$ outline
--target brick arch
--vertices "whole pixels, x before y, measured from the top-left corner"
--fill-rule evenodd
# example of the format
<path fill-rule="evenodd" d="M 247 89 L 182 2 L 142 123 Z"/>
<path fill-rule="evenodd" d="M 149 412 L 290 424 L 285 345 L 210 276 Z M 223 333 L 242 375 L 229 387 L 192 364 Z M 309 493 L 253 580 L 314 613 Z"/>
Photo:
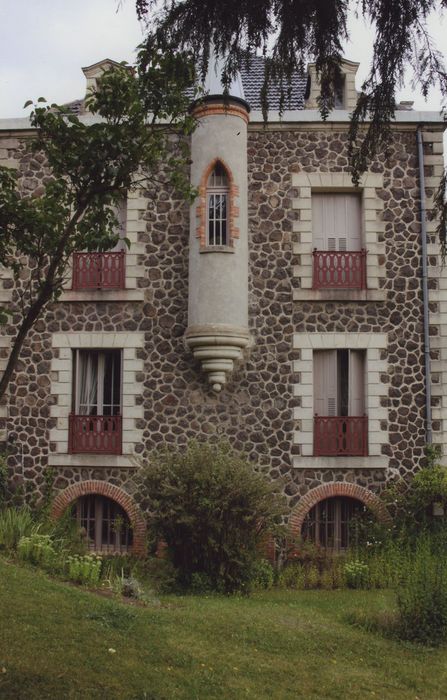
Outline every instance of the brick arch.
<path fill-rule="evenodd" d="M 145 536 L 146 532 L 146 525 L 145 520 L 140 510 L 132 497 L 122 489 L 105 481 L 95 480 L 87 480 L 76 484 L 71 485 L 59 493 L 54 500 L 51 509 L 51 516 L 56 519 L 62 516 L 68 506 L 80 497 L 95 494 L 109 498 L 119 504 L 127 514 L 133 529 L 133 538 L 132 553 L 140 556 L 144 556 L 146 552 Z"/>
<path fill-rule="evenodd" d="M 229 220 L 228 224 L 229 230 L 229 238 L 228 245 L 232 245 L 232 240 L 239 237 L 239 229 L 235 225 L 235 220 L 239 215 L 239 209 L 235 203 L 236 199 L 239 195 L 239 187 L 235 184 L 233 175 L 231 170 L 225 161 L 221 157 L 217 157 L 212 160 L 204 171 L 198 189 L 199 193 L 196 213 L 198 220 L 196 235 L 200 240 L 200 247 L 206 247 L 206 214 L 207 208 L 206 201 L 207 185 L 209 177 L 216 164 L 220 163 L 224 168 L 228 178 L 229 202 Z"/>
<path fill-rule="evenodd" d="M 391 523 L 391 517 L 384 503 L 370 490 L 355 484 L 343 482 L 333 482 L 321 485 L 311 490 L 303 496 L 293 510 L 289 521 L 289 525 L 291 533 L 295 537 L 300 535 L 303 523 L 306 516 L 310 509 L 319 502 L 328 498 L 339 496 L 352 498 L 360 501 L 375 515 L 380 522 L 387 523 Z"/>

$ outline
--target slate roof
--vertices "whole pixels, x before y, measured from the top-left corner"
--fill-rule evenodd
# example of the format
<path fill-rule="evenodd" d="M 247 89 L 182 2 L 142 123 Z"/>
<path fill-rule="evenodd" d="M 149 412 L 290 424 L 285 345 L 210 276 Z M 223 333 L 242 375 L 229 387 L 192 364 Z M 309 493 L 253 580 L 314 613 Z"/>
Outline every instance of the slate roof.
<path fill-rule="evenodd" d="M 261 93 L 264 77 L 264 57 L 252 56 L 249 61 L 248 68 L 245 63 L 241 66 L 240 73 L 245 101 L 249 104 L 252 110 L 261 110 Z M 292 76 L 290 97 L 287 96 L 288 85 L 285 85 L 285 95 L 284 110 L 299 110 L 304 109 L 304 103 L 307 81 L 307 75 L 297 73 Z M 275 111 L 280 109 L 280 94 L 281 92 L 279 84 L 271 84 L 268 91 L 269 110 Z M 65 105 L 75 114 L 79 115 L 84 112 L 84 99 L 77 99 Z"/>
<path fill-rule="evenodd" d="M 261 98 L 260 96 L 264 78 L 264 57 L 252 56 L 250 60 L 248 68 L 245 64 L 241 67 L 241 75 L 245 99 L 249 104 L 252 110 L 257 110 L 261 109 Z M 307 81 L 307 75 L 297 73 L 292 76 L 290 98 L 287 97 L 288 86 L 284 85 L 286 94 L 285 96 L 284 109 L 289 110 L 300 110 L 304 108 L 304 99 Z M 274 111 L 280 109 L 280 86 L 272 84 L 269 88 L 268 93 L 268 97 L 269 109 Z"/>

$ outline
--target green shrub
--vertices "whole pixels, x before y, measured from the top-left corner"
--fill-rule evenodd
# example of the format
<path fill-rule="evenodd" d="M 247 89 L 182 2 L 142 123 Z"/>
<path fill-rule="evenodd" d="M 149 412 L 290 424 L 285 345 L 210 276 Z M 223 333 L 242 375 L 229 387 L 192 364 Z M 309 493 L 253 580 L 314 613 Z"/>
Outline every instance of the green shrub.
<path fill-rule="evenodd" d="M 261 559 L 254 563 L 251 574 L 251 584 L 254 589 L 270 590 L 273 586 L 275 581 L 275 573 L 271 564 L 266 559 Z"/>
<path fill-rule="evenodd" d="M 234 454 L 226 444 L 210 445 L 191 442 L 183 451 L 165 450 L 152 455 L 147 465 L 142 467 L 140 492 L 143 503 L 151 511 L 151 526 L 167 545 L 169 554 L 183 585 L 190 586 L 193 574 L 206 574 L 215 590 L 227 592 L 246 590 L 249 585 L 254 562 L 259 558 L 258 547 L 283 511 L 283 501 L 275 495 L 273 485 L 240 455 Z"/>
<path fill-rule="evenodd" d="M 72 555 L 68 556 L 65 562 L 66 572 L 67 578 L 73 582 L 95 587 L 100 583 L 102 560 L 99 555 L 91 554 L 87 554 L 85 555 Z"/>
<path fill-rule="evenodd" d="M 39 531 L 40 526 L 35 520 L 31 512 L 28 507 L 23 506 L 19 508 L 10 507 L 0 511 L 0 547 L 10 551 L 15 550 L 22 537 L 31 535 Z"/>
<path fill-rule="evenodd" d="M 20 559 L 28 561 L 47 570 L 52 570 L 55 566 L 58 554 L 49 535 L 43 535 L 38 533 L 34 533 L 28 537 L 22 537 L 17 546 L 17 553 Z"/>
<path fill-rule="evenodd" d="M 360 561 L 356 560 L 345 563 L 344 568 L 345 580 L 348 588 L 357 589 L 369 588 L 369 569 L 368 565 Z"/>
<path fill-rule="evenodd" d="M 314 564 L 310 564 L 305 570 L 305 589 L 314 589 L 319 588 L 320 584 L 320 573 L 318 567 Z"/>
<path fill-rule="evenodd" d="M 397 600 L 399 615 L 399 634 L 402 638 L 427 644 L 437 644 L 447 639 L 447 562 L 445 554 L 441 557 L 431 551 L 430 540 L 426 537 L 421 537 L 417 544 L 414 555 L 408 562 L 408 567 L 397 595 Z"/>
<path fill-rule="evenodd" d="M 322 589 L 327 590 L 332 590 L 334 587 L 334 579 L 332 571 L 329 569 L 322 571 L 320 578 L 320 585 Z"/>
<path fill-rule="evenodd" d="M 7 481 L 8 475 L 6 462 L 4 456 L 0 455 L 0 510 L 5 505 L 7 493 Z"/>
<path fill-rule="evenodd" d="M 208 574 L 204 572 L 195 572 L 191 574 L 190 591 L 195 594 L 201 594 L 208 593 L 213 591 L 213 584 Z"/>
<path fill-rule="evenodd" d="M 304 565 L 298 562 L 293 562 L 285 565 L 278 577 L 278 585 L 283 588 L 289 588 L 301 590 L 305 589 L 305 569 Z"/>
<path fill-rule="evenodd" d="M 320 571 L 327 567 L 333 557 L 326 549 L 310 541 L 303 541 L 300 536 L 297 540 L 289 542 L 286 554 L 286 562 L 298 562 L 307 567 L 311 565 L 316 565 Z"/>
<path fill-rule="evenodd" d="M 175 592 L 178 588 L 178 574 L 172 562 L 167 559 L 160 559 L 153 557 L 147 560 L 144 571 L 148 582 L 154 589 L 160 593 L 166 593 Z"/>

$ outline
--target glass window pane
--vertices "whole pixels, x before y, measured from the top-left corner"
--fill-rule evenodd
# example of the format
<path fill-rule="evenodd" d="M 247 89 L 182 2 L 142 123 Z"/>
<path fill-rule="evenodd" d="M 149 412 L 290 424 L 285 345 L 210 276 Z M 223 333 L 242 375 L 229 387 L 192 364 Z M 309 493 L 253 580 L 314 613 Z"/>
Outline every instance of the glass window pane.
<path fill-rule="evenodd" d="M 90 549 L 94 549 L 106 551 L 126 551 L 132 545 L 133 539 L 132 527 L 126 512 L 113 500 L 101 496 L 89 495 L 78 499 L 73 510 L 73 514 L 77 519 L 80 527 L 85 529 Z M 100 521 L 96 522 L 96 517 L 100 517 Z M 95 542 L 95 533 L 99 535 Z"/>
<path fill-rule="evenodd" d="M 361 502 L 347 497 L 336 497 L 322 500 L 310 510 L 304 521 L 302 531 L 302 537 L 319 545 L 336 551 L 349 547 L 355 539 L 355 533 L 353 529 L 357 517 L 361 516 L 365 509 Z"/>

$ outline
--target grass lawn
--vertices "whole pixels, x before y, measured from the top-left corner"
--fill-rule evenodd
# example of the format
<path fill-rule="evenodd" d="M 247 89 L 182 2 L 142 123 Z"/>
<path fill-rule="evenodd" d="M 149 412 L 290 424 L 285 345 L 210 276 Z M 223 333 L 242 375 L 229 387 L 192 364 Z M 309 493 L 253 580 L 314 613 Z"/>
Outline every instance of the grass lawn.
<path fill-rule="evenodd" d="M 353 610 L 387 610 L 392 606 L 392 595 L 386 592 L 334 591 L 275 591 L 256 594 L 251 599 L 196 596 L 186 597 L 164 596 L 159 607 L 146 608 L 124 605 L 49 579 L 43 574 L 9 564 L 0 558 L 0 698 L 30 699 L 101 698 L 108 700 L 119 698 L 157 700 L 174 698 L 201 699 L 261 698 L 354 699 L 366 698 L 435 700 L 447 697 L 447 649 L 426 649 L 385 639 L 349 625 L 344 618 Z"/>

